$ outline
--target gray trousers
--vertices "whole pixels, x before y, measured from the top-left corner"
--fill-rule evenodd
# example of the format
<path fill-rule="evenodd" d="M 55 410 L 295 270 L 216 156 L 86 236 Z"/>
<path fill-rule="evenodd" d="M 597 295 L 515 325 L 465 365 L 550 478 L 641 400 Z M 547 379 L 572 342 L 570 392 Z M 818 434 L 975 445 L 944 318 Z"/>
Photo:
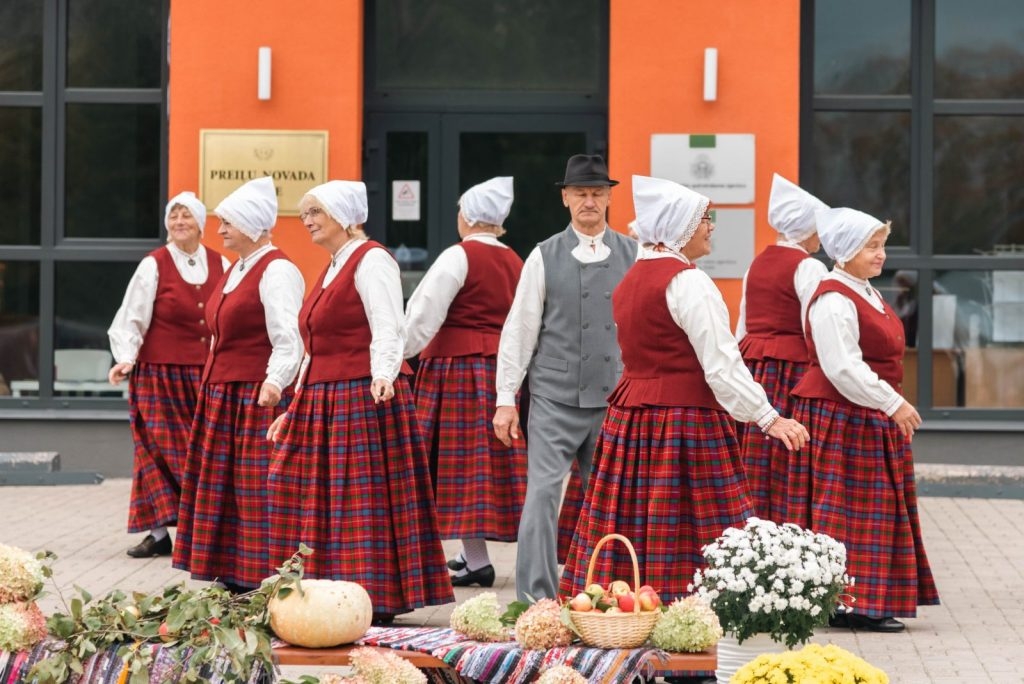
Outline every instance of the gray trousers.
<path fill-rule="evenodd" d="M 518 533 L 516 572 L 517 597 L 521 600 L 557 597 L 558 584 L 557 529 L 559 506 L 564 481 L 571 468 L 573 458 L 579 463 L 581 476 L 584 485 L 589 477 L 594 449 L 606 411 L 606 407 L 582 408 L 563 404 L 534 394 L 531 398 L 528 426 L 528 469 L 527 490 Z"/>

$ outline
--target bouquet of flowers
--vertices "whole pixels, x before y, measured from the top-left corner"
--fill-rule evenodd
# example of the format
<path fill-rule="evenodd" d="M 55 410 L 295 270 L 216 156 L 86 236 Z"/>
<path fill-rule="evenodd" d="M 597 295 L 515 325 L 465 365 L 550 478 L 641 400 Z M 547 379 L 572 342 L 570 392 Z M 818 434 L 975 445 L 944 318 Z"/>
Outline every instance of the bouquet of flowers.
<path fill-rule="evenodd" d="M 502 612 L 497 601 L 496 594 L 492 592 L 485 592 L 469 599 L 455 608 L 450 618 L 450 625 L 452 629 L 474 640 L 488 642 L 506 641 L 510 639 L 510 631 L 502 621 Z"/>
<path fill-rule="evenodd" d="M 757 633 L 767 633 L 790 648 L 809 639 L 815 627 L 824 626 L 837 605 L 844 590 L 853 583 L 846 573 L 846 551 L 844 546 L 827 535 L 813 533 L 793 524 L 779 524 L 751 517 L 743 529 L 729 528 L 714 542 L 704 547 L 703 554 L 708 568 L 696 571 L 691 589 L 707 600 L 719 618 L 722 628 L 740 642 Z"/>
<path fill-rule="evenodd" d="M 693 595 L 677 599 L 668 606 L 655 625 L 650 638 L 653 645 L 664 650 L 674 652 L 695 652 L 707 650 L 721 638 L 723 633 L 718 618 L 703 598 Z"/>
<path fill-rule="evenodd" d="M 799 682 L 814 682 L 818 684 L 888 684 L 889 678 L 884 672 L 849 652 L 835 645 L 822 646 L 817 644 L 810 644 L 797 651 L 761 655 L 740 668 L 731 680 L 731 684 L 771 684 L 778 681 Z"/>

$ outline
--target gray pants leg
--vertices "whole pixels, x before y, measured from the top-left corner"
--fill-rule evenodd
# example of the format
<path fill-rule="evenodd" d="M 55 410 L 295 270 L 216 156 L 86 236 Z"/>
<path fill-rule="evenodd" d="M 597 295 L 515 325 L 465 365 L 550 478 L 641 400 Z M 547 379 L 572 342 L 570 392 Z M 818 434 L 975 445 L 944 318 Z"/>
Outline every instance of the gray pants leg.
<path fill-rule="evenodd" d="M 581 478 L 585 484 L 590 472 L 594 448 L 606 412 L 605 408 L 583 408 L 565 405 L 534 394 L 531 398 L 528 434 L 528 474 L 526 495 L 518 533 L 516 576 L 517 597 L 521 600 L 557 597 L 558 584 L 557 535 L 558 512 L 564 479 L 570 471 L 573 459 L 579 461 Z"/>

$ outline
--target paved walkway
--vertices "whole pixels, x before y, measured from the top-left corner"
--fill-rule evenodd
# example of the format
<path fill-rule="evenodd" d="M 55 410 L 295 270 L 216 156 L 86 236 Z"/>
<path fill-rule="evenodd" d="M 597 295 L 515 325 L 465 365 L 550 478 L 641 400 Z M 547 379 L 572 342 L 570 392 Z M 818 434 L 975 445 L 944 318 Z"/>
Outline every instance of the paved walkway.
<path fill-rule="evenodd" d="M 886 671 L 894 684 L 1024 683 L 1024 500 L 1010 500 L 926 497 L 921 500 L 923 534 L 943 602 L 942 606 L 922 608 L 917 619 L 908 620 L 908 629 L 904 634 L 882 635 L 824 629 L 814 640 L 837 643 Z M 100 485 L 56 487 L 0 487 L 0 541 L 31 550 L 50 549 L 59 555 L 54 574 L 59 585 L 69 593 L 74 583 L 99 596 L 113 589 L 152 591 L 174 582 L 187 580 L 187 575 L 170 567 L 169 559 L 131 560 L 123 552 L 134 540 L 124 532 L 130 485 L 129 480 L 110 480 Z M 492 544 L 492 555 L 498 576 L 495 588 L 503 604 L 514 598 L 513 576 L 515 548 L 513 544 Z M 446 625 L 452 606 L 422 609 L 399 619 L 399 624 Z M 44 600 L 44 609 L 51 611 L 61 604 L 55 595 Z M 459 602 L 474 594 L 473 589 L 456 589 Z M 290 667 L 286 675 L 294 677 L 301 671 Z M 447 550 L 453 552 L 458 544 L 446 543 Z"/>

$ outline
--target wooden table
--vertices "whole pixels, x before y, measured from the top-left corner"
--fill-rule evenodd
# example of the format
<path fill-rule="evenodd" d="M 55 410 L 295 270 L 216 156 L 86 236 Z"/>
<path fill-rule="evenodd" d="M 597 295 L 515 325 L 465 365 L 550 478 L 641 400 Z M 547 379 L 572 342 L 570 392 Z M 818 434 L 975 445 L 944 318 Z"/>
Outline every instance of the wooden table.
<path fill-rule="evenodd" d="M 340 647 L 317 649 L 310 649 L 292 646 L 283 646 L 274 648 L 274 653 L 280 665 L 319 666 L 339 666 L 349 664 L 349 656 L 352 651 L 361 647 L 357 645 L 346 645 Z M 717 665 L 716 648 L 712 647 L 709 651 L 685 654 L 681 653 L 671 653 L 666 661 L 653 660 L 656 673 L 687 671 L 714 671 Z M 380 651 L 393 653 L 407 660 L 418 668 L 445 668 L 449 667 L 444 661 L 431 655 L 413 651 L 399 650 L 381 647 L 370 647 Z"/>

